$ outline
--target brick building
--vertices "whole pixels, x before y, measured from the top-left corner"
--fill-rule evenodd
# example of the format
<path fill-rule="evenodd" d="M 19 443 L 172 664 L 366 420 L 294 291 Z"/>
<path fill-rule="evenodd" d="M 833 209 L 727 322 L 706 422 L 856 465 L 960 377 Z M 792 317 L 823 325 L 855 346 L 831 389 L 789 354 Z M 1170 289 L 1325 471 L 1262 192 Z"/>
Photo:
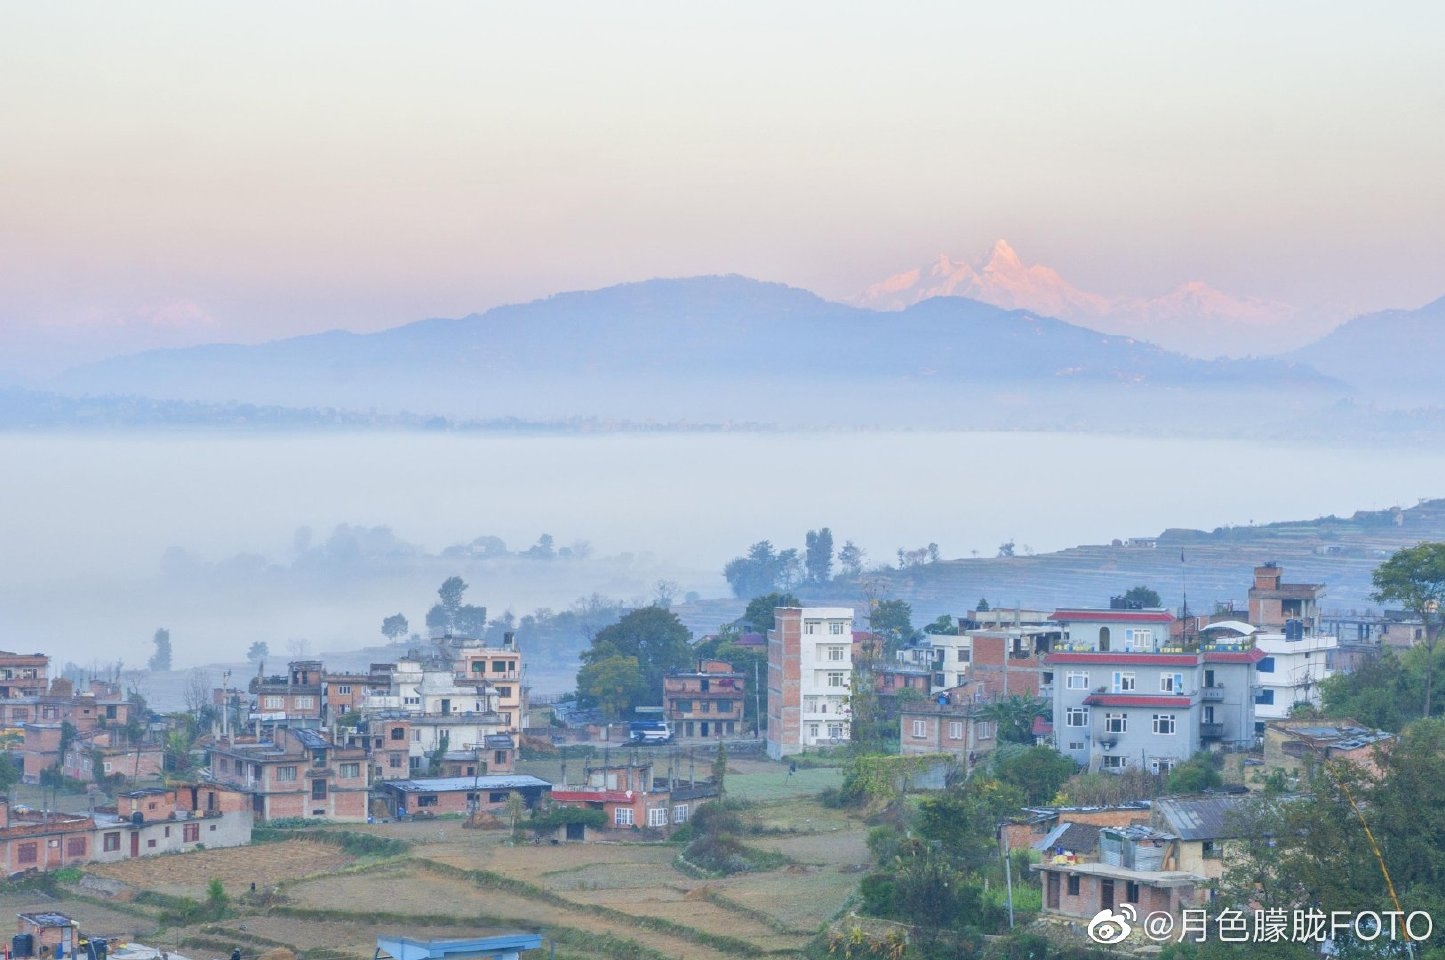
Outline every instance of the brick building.
<path fill-rule="evenodd" d="M 775 627 L 768 635 L 768 697 L 767 754 L 775 759 L 814 747 L 844 743 L 851 737 L 851 716 L 847 705 L 853 678 L 853 608 L 793 608 L 778 608 L 775 613 Z"/>
<path fill-rule="evenodd" d="M 258 822 L 291 817 L 318 818 L 340 821 L 363 822 L 367 817 L 368 777 L 366 751 L 358 747 L 338 747 L 324 733 L 306 728 L 277 727 L 272 734 L 273 740 L 219 744 L 212 751 L 212 775 L 216 782 L 240 789 L 250 797 L 252 810 Z"/>
<path fill-rule="evenodd" d="M 743 734 L 743 718 L 746 693 L 744 675 L 734 670 L 726 661 L 703 659 L 694 671 L 676 671 L 666 675 L 663 684 L 664 717 L 670 722 L 673 737 L 683 739 L 717 739 L 734 737 Z"/>
<path fill-rule="evenodd" d="M 530 810 L 547 796 L 553 786 L 546 781 L 527 775 L 487 775 L 481 776 L 446 777 L 387 781 L 380 785 L 379 792 L 393 816 L 461 814 L 466 815 L 479 811 L 498 813 L 506 809 L 509 799 L 514 795 L 521 797 L 525 809 Z"/>

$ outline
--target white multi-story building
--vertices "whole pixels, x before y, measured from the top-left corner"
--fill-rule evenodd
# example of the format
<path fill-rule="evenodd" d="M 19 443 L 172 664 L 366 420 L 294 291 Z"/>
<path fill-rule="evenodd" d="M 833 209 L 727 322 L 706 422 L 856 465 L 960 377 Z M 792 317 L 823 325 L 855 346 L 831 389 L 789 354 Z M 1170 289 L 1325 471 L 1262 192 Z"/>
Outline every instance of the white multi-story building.
<path fill-rule="evenodd" d="M 774 629 L 769 632 L 768 703 L 767 749 L 770 756 L 777 758 L 807 749 L 846 742 L 851 736 L 849 699 L 853 678 L 853 609 L 845 607 L 822 607 L 814 608 L 777 608 Z"/>

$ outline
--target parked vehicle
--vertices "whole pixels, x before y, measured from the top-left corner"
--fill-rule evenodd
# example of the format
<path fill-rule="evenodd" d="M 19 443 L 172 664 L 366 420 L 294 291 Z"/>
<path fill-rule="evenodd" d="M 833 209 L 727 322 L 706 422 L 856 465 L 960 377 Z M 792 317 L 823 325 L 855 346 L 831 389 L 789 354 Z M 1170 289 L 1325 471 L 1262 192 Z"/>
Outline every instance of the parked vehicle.
<path fill-rule="evenodd" d="M 629 727 L 630 734 L 629 741 L 635 744 L 655 744 L 668 743 L 673 739 L 669 724 L 664 720 L 644 720 L 630 722 Z"/>

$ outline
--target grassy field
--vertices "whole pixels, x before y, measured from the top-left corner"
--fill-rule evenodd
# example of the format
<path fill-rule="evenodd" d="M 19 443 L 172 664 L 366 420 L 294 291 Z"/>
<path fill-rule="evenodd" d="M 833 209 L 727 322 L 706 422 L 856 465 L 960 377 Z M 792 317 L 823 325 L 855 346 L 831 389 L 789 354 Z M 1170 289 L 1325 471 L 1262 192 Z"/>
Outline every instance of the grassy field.
<path fill-rule="evenodd" d="M 502 831 L 466 830 L 458 820 L 346 827 L 404 841 L 403 854 L 354 858 L 332 844 L 295 839 L 92 867 L 92 880 L 51 891 L 0 895 L 0 910 L 58 910 L 76 916 L 85 930 L 148 942 L 197 958 L 222 956 L 238 945 L 249 957 L 281 945 L 315 960 L 370 959 L 377 935 L 460 937 L 522 929 L 543 932 L 563 960 L 586 958 L 724 960 L 743 957 L 794 958 L 855 894 L 867 854 L 864 825 L 816 803 L 816 792 L 840 781 L 834 769 L 804 769 L 789 777 L 786 766 L 756 759 L 729 762 L 728 794 L 750 802 L 749 816 L 759 828 L 744 840 L 755 848 L 782 853 L 787 863 L 776 870 L 717 879 L 697 879 L 676 868 L 676 844 L 615 841 L 554 845 L 510 844 Z M 211 879 L 220 879 L 231 903 L 226 915 L 163 928 L 166 906 L 134 901 L 140 890 L 204 901 Z"/>

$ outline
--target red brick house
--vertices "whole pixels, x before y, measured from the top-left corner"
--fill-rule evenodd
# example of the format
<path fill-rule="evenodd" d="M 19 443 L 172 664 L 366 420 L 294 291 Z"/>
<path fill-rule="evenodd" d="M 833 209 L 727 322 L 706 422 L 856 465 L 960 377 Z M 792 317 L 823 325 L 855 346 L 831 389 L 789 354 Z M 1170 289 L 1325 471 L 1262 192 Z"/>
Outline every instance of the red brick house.
<path fill-rule="evenodd" d="M 275 728 L 272 740 L 218 745 L 212 750 L 212 776 L 217 782 L 240 789 L 249 795 L 257 822 L 293 817 L 359 822 L 367 820 L 368 778 L 366 751 L 358 747 L 338 747 L 324 734 L 314 729 Z"/>
<path fill-rule="evenodd" d="M 554 786 L 550 794 L 553 804 L 603 811 L 610 830 L 649 830 L 664 836 L 677 826 L 687 822 L 700 804 L 719 796 L 717 786 L 711 782 L 689 783 L 654 780 L 652 763 L 603 767 L 590 771 L 585 784 Z"/>
<path fill-rule="evenodd" d="M 744 702 L 746 694 L 744 675 L 733 670 L 730 663 L 719 660 L 700 660 L 695 671 L 677 671 L 665 675 L 663 693 L 664 715 L 669 722 L 674 737 L 680 739 L 719 739 L 743 735 Z"/>

